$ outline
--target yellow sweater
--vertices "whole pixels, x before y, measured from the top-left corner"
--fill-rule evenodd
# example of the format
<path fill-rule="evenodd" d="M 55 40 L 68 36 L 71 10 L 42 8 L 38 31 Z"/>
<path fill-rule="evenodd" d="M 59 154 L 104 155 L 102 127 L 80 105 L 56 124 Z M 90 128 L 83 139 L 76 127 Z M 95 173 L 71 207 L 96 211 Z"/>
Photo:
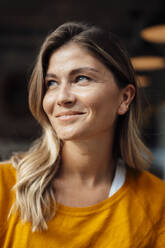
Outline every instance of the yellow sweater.
<path fill-rule="evenodd" d="M 165 182 L 164 182 L 147 172 L 139 172 L 133 169 L 127 168 L 127 174 L 125 184 L 111 197 L 95 205 L 88 207 L 78 208 L 63 206 L 57 203 L 57 213 L 54 219 L 48 222 L 48 231 L 40 232 L 31 233 L 31 223 L 22 223 L 18 215 L 14 215 L 7 221 L 8 213 L 14 198 L 14 192 L 9 191 L 15 183 L 15 170 L 11 164 L 4 164 L 0 166 L 0 248 L 38 248 L 42 247 L 47 248 L 165 248 Z"/>

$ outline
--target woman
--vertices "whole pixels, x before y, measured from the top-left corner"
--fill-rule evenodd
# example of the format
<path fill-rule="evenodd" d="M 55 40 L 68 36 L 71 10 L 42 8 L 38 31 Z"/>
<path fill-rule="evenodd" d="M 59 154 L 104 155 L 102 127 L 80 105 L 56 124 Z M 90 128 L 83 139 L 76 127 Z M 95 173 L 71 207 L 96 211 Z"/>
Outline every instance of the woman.
<path fill-rule="evenodd" d="M 165 247 L 165 216 L 164 212 L 165 200 L 164 192 L 165 188 L 165 183 L 144 170 L 150 164 L 151 154 L 141 140 L 138 128 L 140 117 L 139 97 L 133 69 L 126 53 L 123 47 L 114 35 L 99 28 L 78 23 L 65 23 L 48 36 L 41 48 L 31 79 L 29 93 L 29 102 L 31 111 L 43 128 L 43 135 L 36 142 L 28 152 L 14 155 L 9 164 L 2 164 L 0 169 L 1 177 L 0 200 L 2 204 L 0 208 L 0 231 L 1 247 L 22 247 L 70 247 L 102 247 L 120 247 L 124 248 L 133 247 Z M 14 185 L 14 191 L 10 190 Z"/>

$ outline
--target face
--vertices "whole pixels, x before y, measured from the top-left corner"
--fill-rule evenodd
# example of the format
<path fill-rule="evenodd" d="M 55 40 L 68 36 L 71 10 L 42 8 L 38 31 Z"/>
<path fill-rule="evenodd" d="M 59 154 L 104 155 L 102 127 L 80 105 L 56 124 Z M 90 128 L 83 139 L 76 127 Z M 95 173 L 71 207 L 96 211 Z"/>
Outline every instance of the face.
<path fill-rule="evenodd" d="M 111 135 L 113 134 L 116 121 L 118 115 L 123 113 L 121 110 L 121 106 L 124 99 L 124 91 L 119 89 L 116 84 L 113 76 L 111 72 L 96 58 L 87 50 L 79 45 L 72 42 L 62 46 L 53 53 L 50 58 L 45 80 L 46 88 L 46 92 L 43 101 L 43 107 L 48 118 L 58 137 L 62 140 L 86 139 L 98 135 Z"/>

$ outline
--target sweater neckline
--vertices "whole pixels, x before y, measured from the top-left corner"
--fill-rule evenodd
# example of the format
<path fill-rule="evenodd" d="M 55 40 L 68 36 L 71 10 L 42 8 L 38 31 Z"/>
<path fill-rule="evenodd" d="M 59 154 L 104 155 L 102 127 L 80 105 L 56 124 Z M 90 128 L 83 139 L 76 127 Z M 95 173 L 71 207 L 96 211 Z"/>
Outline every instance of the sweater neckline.
<path fill-rule="evenodd" d="M 56 205 L 56 207 L 57 213 L 61 213 L 66 215 L 75 216 L 83 216 L 92 214 L 106 210 L 106 209 L 115 204 L 116 204 L 116 202 L 120 201 L 121 198 L 123 198 L 129 188 L 128 186 L 129 182 L 129 177 L 130 171 L 129 173 L 129 168 L 126 167 L 126 174 L 125 181 L 118 191 L 116 192 L 110 197 L 93 205 L 85 207 L 74 207 L 63 205 L 62 204 L 57 202 Z"/>

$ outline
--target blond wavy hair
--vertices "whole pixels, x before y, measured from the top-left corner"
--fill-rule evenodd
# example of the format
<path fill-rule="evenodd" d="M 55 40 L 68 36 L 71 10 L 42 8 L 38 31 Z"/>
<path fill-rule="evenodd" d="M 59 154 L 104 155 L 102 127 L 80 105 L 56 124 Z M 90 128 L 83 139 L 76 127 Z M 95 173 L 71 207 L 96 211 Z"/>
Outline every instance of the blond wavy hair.
<path fill-rule="evenodd" d="M 23 222 L 30 221 L 32 224 L 32 231 L 39 230 L 43 230 L 47 229 L 47 221 L 55 217 L 56 209 L 55 190 L 53 182 L 61 162 L 60 156 L 60 152 L 62 148 L 62 143 L 58 138 L 49 121 L 42 107 L 42 103 L 45 92 L 44 80 L 51 54 L 57 49 L 68 42 L 75 42 L 88 49 L 113 73 L 117 86 L 122 89 L 129 84 L 133 84 L 136 90 L 136 94 L 126 114 L 118 117 L 115 136 L 113 155 L 117 157 L 121 157 L 128 166 L 141 170 L 147 168 L 151 161 L 152 155 L 141 139 L 139 129 L 139 124 L 141 119 L 140 100 L 134 73 L 130 60 L 123 46 L 115 35 L 100 28 L 80 23 L 71 22 L 63 24 L 48 36 L 44 42 L 41 48 L 31 77 L 29 89 L 29 104 L 32 114 L 42 127 L 43 131 L 42 135 L 27 152 L 16 154 L 12 156 L 12 162 L 17 172 L 17 181 L 14 187 L 16 191 L 16 198 L 15 203 L 12 208 L 12 211 L 19 210 Z"/>

